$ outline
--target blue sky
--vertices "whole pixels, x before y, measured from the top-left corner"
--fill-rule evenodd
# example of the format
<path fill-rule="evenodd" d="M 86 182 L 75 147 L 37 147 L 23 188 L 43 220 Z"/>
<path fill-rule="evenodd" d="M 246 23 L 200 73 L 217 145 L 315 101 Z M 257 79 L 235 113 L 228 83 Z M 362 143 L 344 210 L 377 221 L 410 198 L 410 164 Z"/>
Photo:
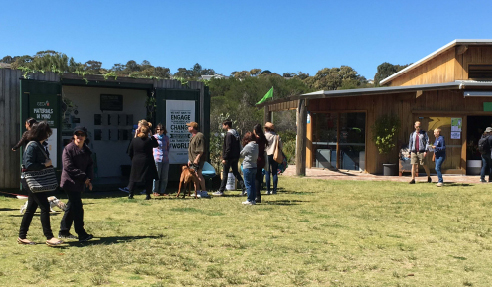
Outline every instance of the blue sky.
<path fill-rule="evenodd" d="M 250 70 L 254 68 L 280 73 L 289 72 L 304 72 L 313 75 L 320 69 L 348 65 L 367 78 L 373 78 L 379 64 L 386 62 L 394 64 L 405 64 L 415 62 L 455 39 L 492 39 L 492 23 L 491 19 L 492 1 L 315 1 L 124 1 L 101 0 L 69 1 L 12 1 L 0 0 L 0 25 L 2 32 L 0 40 L 0 56 L 33 55 L 38 51 L 49 49 L 64 53 L 83 63 L 89 60 L 100 60 L 105 68 L 111 68 L 113 64 L 134 60 L 139 63 L 147 59 L 152 65 L 167 67 L 174 73 L 179 67 L 190 68 L 196 63 L 227 75 L 234 71 Z"/>

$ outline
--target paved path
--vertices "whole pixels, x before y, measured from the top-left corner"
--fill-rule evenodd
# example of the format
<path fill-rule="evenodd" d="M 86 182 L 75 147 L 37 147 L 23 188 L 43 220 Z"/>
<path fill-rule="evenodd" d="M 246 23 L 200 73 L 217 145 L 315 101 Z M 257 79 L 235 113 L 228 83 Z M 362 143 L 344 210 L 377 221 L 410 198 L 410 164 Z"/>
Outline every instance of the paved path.
<path fill-rule="evenodd" d="M 382 181 L 408 182 L 412 179 L 409 173 L 404 174 L 404 176 L 391 176 L 375 175 L 353 171 L 342 170 L 336 171 L 332 171 L 327 169 L 311 168 L 313 169 L 306 168 L 306 178 L 326 179 L 333 180 L 359 180 Z M 443 177 L 444 183 L 449 182 L 458 183 L 479 184 L 480 176 L 476 176 L 448 175 L 444 174 Z M 284 171 L 283 176 L 295 176 L 296 170 L 295 165 L 289 165 L 285 172 Z M 420 176 L 416 178 L 416 182 L 428 180 L 424 173 L 420 173 Z M 437 183 L 437 174 L 431 174 L 432 180 Z"/>

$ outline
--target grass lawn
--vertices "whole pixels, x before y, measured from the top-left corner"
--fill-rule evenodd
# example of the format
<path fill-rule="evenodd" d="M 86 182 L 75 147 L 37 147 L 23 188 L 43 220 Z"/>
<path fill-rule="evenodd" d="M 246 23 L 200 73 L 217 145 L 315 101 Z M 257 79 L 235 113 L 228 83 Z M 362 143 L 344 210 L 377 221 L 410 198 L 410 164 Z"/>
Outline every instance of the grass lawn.
<path fill-rule="evenodd" d="M 327 181 L 304 178 L 291 178 L 279 177 L 279 184 L 282 188 L 277 195 L 263 196 L 263 203 L 255 206 L 243 206 L 238 192 L 228 193 L 232 196 L 209 199 L 190 199 L 162 198 L 144 202 L 144 195 L 138 195 L 135 200 L 127 200 L 122 193 L 85 193 L 84 200 L 86 229 L 95 235 L 95 239 L 84 244 L 69 240 L 62 247 L 51 248 L 43 244 L 24 246 L 16 243 L 21 219 L 19 209 L 24 201 L 0 196 L 0 286 L 294 286 L 491 286 L 492 278 L 492 211 L 492 184 L 469 185 L 453 184 L 438 189 L 434 184 L 420 183 L 414 184 L 389 182 Z M 38 213 L 32 223 L 28 238 L 44 244 Z M 61 212 L 51 217 L 53 232 L 58 234 Z"/>

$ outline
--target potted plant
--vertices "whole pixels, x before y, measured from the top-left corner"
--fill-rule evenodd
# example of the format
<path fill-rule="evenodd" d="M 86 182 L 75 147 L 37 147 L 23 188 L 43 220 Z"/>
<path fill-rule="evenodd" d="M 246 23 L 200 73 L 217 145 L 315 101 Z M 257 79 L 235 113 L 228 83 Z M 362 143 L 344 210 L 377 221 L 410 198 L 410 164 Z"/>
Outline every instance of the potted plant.
<path fill-rule="evenodd" d="M 372 140 L 375 144 L 378 150 L 379 154 L 386 155 L 393 151 L 396 146 L 396 140 L 400 129 L 401 123 L 399 119 L 396 115 L 384 115 L 378 118 L 375 122 L 371 128 L 372 132 Z M 397 175 L 397 164 L 389 162 L 389 163 L 383 164 L 384 175 Z"/>

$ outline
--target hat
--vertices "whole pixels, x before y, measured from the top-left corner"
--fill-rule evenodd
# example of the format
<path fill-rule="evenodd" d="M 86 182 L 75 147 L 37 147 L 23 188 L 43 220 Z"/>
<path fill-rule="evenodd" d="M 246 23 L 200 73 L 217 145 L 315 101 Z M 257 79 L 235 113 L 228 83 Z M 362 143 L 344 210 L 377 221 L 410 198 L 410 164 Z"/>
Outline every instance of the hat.
<path fill-rule="evenodd" d="M 492 132 L 492 127 L 487 127 L 485 131 L 486 132 Z"/>
<path fill-rule="evenodd" d="M 192 127 L 197 130 L 198 128 L 198 123 L 196 122 L 192 122 L 185 124 L 190 127 Z"/>
<path fill-rule="evenodd" d="M 270 122 L 266 122 L 264 126 L 264 128 L 267 128 L 273 130 L 275 129 L 274 124 Z"/>
<path fill-rule="evenodd" d="M 83 132 L 87 137 L 87 129 L 85 127 L 81 126 L 76 126 L 78 127 L 75 127 L 73 134 L 76 134 L 78 132 Z"/>

